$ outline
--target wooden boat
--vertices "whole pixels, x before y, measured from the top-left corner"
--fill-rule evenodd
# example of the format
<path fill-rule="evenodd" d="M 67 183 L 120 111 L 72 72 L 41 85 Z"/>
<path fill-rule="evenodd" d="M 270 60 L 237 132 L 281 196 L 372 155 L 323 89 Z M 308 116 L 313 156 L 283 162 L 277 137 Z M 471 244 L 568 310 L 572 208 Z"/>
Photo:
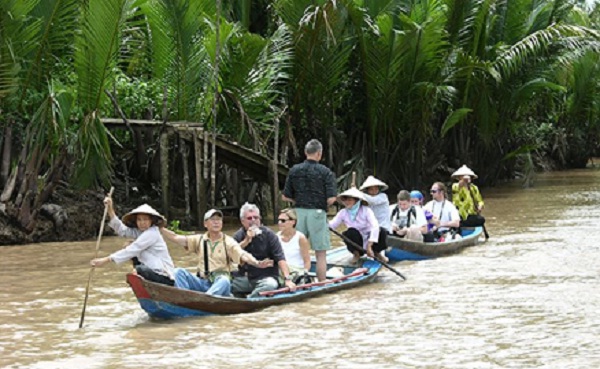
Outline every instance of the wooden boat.
<path fill-rule="evenodd" d="M 300 301 L 319 295 L 350 288 L 365 284 L 374 280 L 381 267 L 381 263 L 371 260 L 362 260 L 359 265 L 352 266 L 337 263 L 343 253 L 350 254 L 343 248 L 338 248 L 328 255 L 328 268 L 333 267 L 344 272 L 338 277 L 332 277 L 322 282 L 298 285 L 296 292 L 290 292 L 288 287 L 273 291 L 263 292 L 261 297 L 253 298 L 243 298 L 214 296 L 195 291 L 181 289 L 149 281 L 137 275 L 127 273 L 127 280 L 142 307 L 151 317 L 166 319 L 194 316 L 219 315 L 245 313 L 276 305 Z M 313 261 L 312 269 L 314 270 L 315 262 Z M 337 259 L 335 263 L 331 262 Z"/>
<path fill-rule="evenodd" d="M 466 247 L 477 245 L 483 230 L 482 227 L 475 227 L 473 228 L 463 228 L 461 231 L 462 238 L 443 242 L 424 242 L 407 240 L 392 235 L 388 235 L 387 240 L 388 249 L 386 251 L 386 255 L 392 262 L 407 260 L 424 260 L 454 254 Z"/>

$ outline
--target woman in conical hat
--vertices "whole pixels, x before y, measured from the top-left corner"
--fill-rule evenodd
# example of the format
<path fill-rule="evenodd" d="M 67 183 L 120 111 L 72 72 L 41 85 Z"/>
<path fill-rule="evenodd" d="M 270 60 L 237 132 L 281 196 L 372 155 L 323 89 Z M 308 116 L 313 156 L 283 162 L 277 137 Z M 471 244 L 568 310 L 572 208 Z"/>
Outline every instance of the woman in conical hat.
<path fill-rule="evenodd" d="M 366 192 L 364 196 L 368 202 L 370 207 L 373 211 L 379 223 L 380 227 L 384 228 L 389 233 L 391 229 L 390 214 L 390 205 L 388 197 L 383 191 L 387 190 L 388 186 L 383 182 L 373 176 L 368 176 L 364 183 L 360 186 L 360 190 Z"/>
<path fill-rule="evenodd" d="M 482 226 L 485 222 L 485 218 L 480 214 L 484 207 L 484 202 L 478 187 L 472 183 L 472 179 L 476 179 L 477 175 L 469 168 L 465 164 L 452 174 L 452 179 L 456 179 L 460 180 L 452 185 L 452 201 L 458 210 L 461 218 L 460 227 L 469 227 Z"/>
<path fill-rule="evenodd" d="M 366 253 L 373 258 L 386 248 L 386 240 L 387 232 L 381 229 L 378 222 L 366 199 L 364 193 L 353 187 L 338 195 L 338 199 L 344 206 L 329 223 L 329 227 L 336 230 L 342 223 L 346 225 L 347 230 L 342 233 L 354 244 L 362 246 L 362 250 L 357 250 L 350 242 L 346 242 L 347 248 L 354 256 L 353 263 L 358 262 L 359 258 Z M 385 256 L 381 256 L 385 261 Z"/>
<path fill-rule="evenodd" d="M 461 179 L 466 176 L 471 177 L 476 180 L 477 176 L 470 168 L 465 165 L 462 166 L 450 176 L 454 179 Z"/>
<path fill-rule="evenodd" d="M 174 265 L 166 244 L 158 228 L 166 225 L 166 218 L 150 206 L 146 204 L 139 206 L 128 213 L 120 220 L 116 215 L 111 197 L 106 197 L 104 201 L 110 218 L 109 226 L 121 237 L 133 238 L 134 240 L 124 248 L 108 256 L 91 260 L 91 265 L 95 267 L 101 266 L 111 261 L 117 264 L 130 260 L 134 260 L 135 269 L 138 274 L 148 280 L 169 285 L 174 285 L 173 273 Z"/>

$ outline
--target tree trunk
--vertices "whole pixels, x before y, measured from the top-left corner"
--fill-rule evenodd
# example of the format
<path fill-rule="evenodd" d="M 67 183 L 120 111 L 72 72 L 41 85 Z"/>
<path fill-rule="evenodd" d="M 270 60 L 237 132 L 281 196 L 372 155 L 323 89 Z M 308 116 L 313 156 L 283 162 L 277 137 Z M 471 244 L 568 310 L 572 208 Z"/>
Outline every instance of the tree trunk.
<path fill-rule="evenodd" d="M 12 159 L 12 121 L 10 118 L 4 131 L 4 137 L 2 149 L 2 160 L 0 164 L 0 186 L 4 186 L 8 178 L 10 171 L 10 167 Z"/>

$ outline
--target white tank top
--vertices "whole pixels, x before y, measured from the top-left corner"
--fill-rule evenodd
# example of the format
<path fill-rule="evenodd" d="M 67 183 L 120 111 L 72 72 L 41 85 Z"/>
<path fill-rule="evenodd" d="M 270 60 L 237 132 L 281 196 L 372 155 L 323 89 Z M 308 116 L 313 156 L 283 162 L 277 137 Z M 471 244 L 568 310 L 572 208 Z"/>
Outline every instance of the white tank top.
<path fill-rule="evenodd" d="M 294 235 L 288 242 L 284 242 L 280 231 L 277 234 L 283 249 L 285 256 L 288 265 L 296 267 L 302 269 L 304 268 L 304 262 L 300 250 L 300 245 L 299 241 L 301 232 L 297 231 Z"/>

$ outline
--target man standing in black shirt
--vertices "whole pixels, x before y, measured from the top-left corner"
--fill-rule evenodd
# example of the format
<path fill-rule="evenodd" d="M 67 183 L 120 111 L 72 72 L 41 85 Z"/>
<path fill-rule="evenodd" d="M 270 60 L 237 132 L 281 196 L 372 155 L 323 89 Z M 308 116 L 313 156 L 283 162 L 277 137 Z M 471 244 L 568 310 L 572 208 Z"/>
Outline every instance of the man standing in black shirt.
<path fill-rule="evenodd" d="M 282 200 L 294 203 L 298 217 L 296 228 L 308 237 L 317 259 L 317 276 L 320 282 L 326 279 L 326 270 L 327 266 L 326 253 L 331 247 L 327 218 L 327 207 L 335 203 L 337 194 L 335 174 L 328 168 L 318 162 L 322 159 L 323 146 L 317 139 L 312 139 L 306 144 L 305 149 L 306 160 L 302 163 L 294 165 L 288 174 L 282 196 Z"/>

